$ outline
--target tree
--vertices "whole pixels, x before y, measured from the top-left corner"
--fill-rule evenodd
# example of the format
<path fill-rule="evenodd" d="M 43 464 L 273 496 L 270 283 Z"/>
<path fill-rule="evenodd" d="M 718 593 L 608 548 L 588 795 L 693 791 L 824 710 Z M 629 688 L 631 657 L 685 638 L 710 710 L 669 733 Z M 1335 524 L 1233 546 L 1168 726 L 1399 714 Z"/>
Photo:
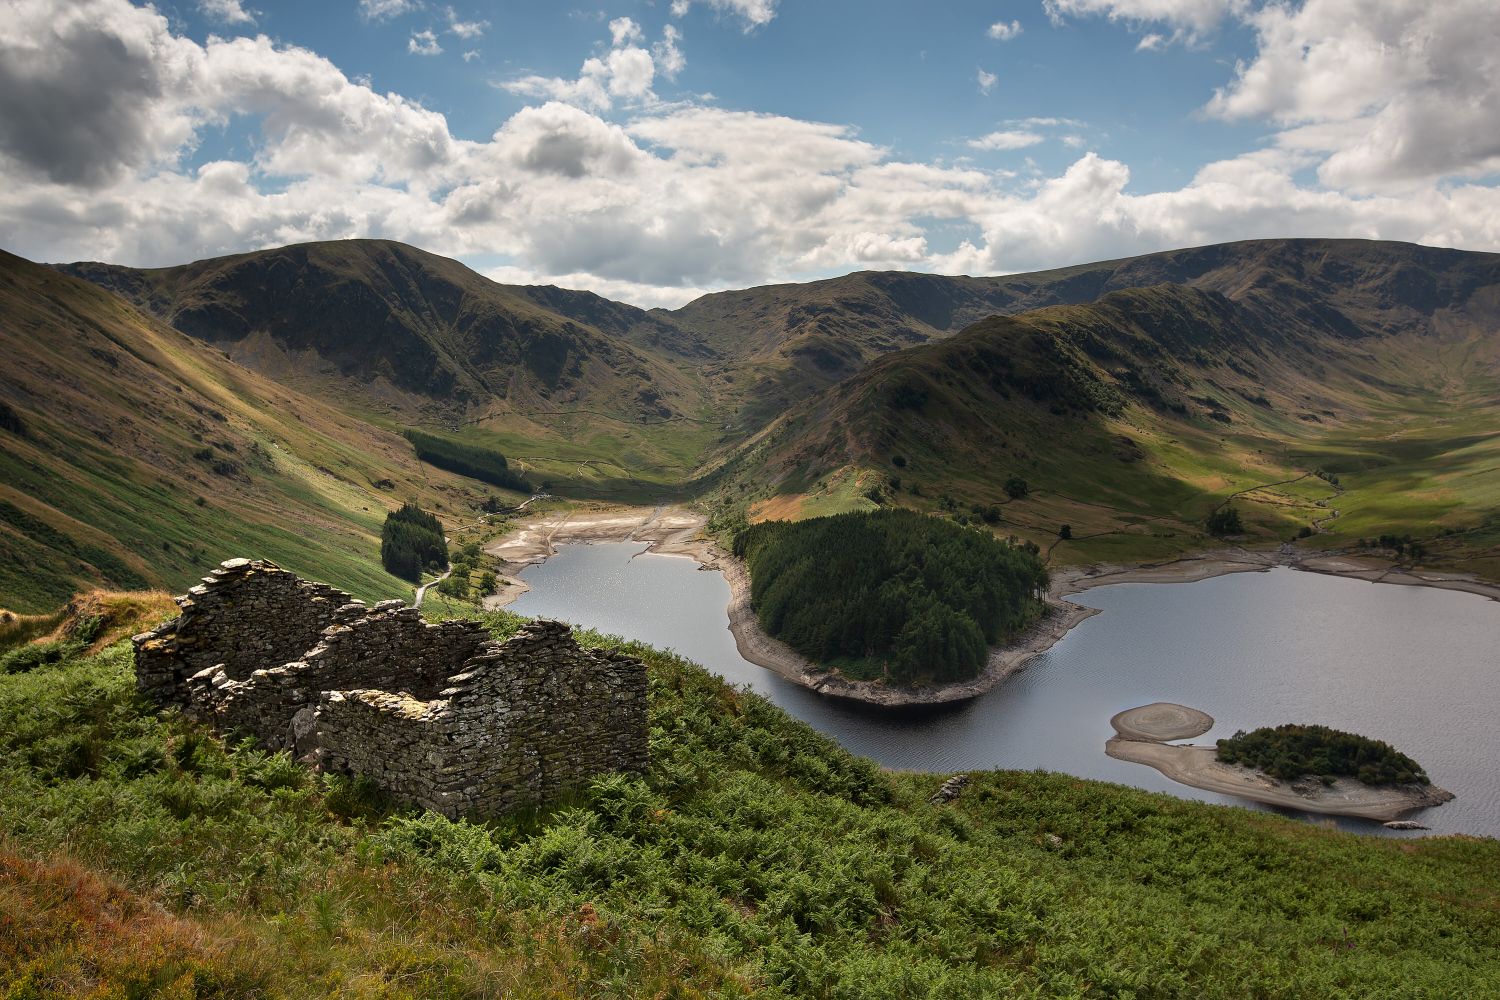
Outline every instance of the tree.
<path fill-rule="evenodd" d="M 1021 499 L 1029 494 L 1029 483 L 1019 475 L 1012 475 L 1004 482 L 1004 490 L 1012 500 Z"/>
<path fill-rule="evenodd" d="M 1063 524 L 1059 529 L 1058 534 L 1059 538 L 1066 540 L 1072 538 L 1072 530 L 1070 524 Z"/>
<path fill-rule="evenodd" d="M 1220 537 L 1231 535 L 1240 534 L 1243 529 L 1241 518 L 1237 509 L 1231 505 L 1226 505 L 1212 512 L 1205 523 L 1209 534 Z"/>
<path fill-rule="evenodd" d="M 987 646 L 1026 626 L 1042 608 L 1037 595 L 1046 588 L 1047 574 L 1036 554 L 940 518 L 889 508 L 796 522 L 765 522 L 745 528 L 734 537 L 733 550 L 750 568 L 753 605 L 764 628 L 810 658 L 871 675 L 907 682 L 923 677 L 946 681 L 975 676 L 985 663 Z"/>
<path fill-rule="evenodd" d="M 440 581 L 436 586 L 437 591 L 444 596 L 459 600 L 467 599 L 471 593 L 467 576 L 463 574 L 455 573 Z"/>
<path fill-rule="evenodd" d="M 1293 780 L 1310 775 L 1326 778 L 1352 777 L 1371 785 L 1417 783 L 1430 784 L 1425 771 L 1412 759 L 1384 742 L 1320 725 L 1289 725 L 1266 727 L 1249 732 L 1237 731 L 1232 738 L 1217 741 L 1217 758 L 1223 762 L 1256 768 L 1275 778 Z"/>
<path fill-rule="evenodd" d="M 391 574 L 413 582 L 418 582 L 424 569 L 445 567 L 448 562 L 447 544 L 440 524 L 435 516 L 422 510 L 414 503 L 409 502 L 388 515 L 382 530 L 381 553 L 382 566 Z"/>

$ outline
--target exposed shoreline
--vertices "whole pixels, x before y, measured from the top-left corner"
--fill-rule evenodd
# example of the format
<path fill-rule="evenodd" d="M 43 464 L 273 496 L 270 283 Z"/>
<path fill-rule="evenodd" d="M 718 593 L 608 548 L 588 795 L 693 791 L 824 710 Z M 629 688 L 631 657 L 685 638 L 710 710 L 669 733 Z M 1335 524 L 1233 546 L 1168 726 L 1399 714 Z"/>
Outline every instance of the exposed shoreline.
<path fill-rule="evenodd" d="M 632 541 L 648 542 L 647 553 L 692 557 L 704 569 L 723 573 L 732 595 L 726 609 L 729 627 L 741 657 L 822 695 L 880 707 L 935 706 L 969 700 L 987 692 L 1053 646 L 1075 626 L 1100 611 L 1049 595 L 1047 612 L 1014 641 L 1002 647 L 993 647 L 982 674 L 964 682 L 915 688 L 897 688 L 878 681 L 850 680 L 807 658 L 763 630 L 752 608 L 749 573 L 741 562 L 701 534 L 707 518 L 682 508 L 631 508 L 549 513 L 529 520 L 484 550 L 502 561 L 501 571 L 508 581 L 484 602 L 487 608 L 504 608 L 531 588 L 516 576 L 521 570 L 549 558 L 560 544 Z"/>
<path fill-rule="evenodd" d="M 745 659 L 820 694 L 887 708 L 952 704 L 981 696 L 1021 669 L 1098 611 L 1064 599 L 1098 586 L 1126 583 L 1190 583 L 1238 572 L 1262 572 L 1285 567 L 1353 579 L 1455 590 L 1500 600 L 1500 587 L 1467 574 L 1405 571 L 1360 558 L 1327 553 L 1298 553 L 1286 545 L 1279 551 L 1253 551 L 1230 546 L 1155 564 L 1066 567 L 1053 570 L 1045 615 L 1010 644 L 992 648 L 984 672 L 969 681 L 915 688 L 896 688 L 878 681 L 850 680 L 806 658 L 762 629 L 751 605 L 749 575 L 743 564 L 702 534 L 707 518 L 683 507 L 615 508 L 551 512 L 528 519 L 484 551 L 498 558 L 506 581 L 497 593 L 485 599 L 486 608 L 504 608 L 531 588 L 516 575 L 524 568 L 546 561 L 561 544 L 634 541 L 648 542 L 646 552 L 691 557 L 704 569 L 722 572 L 732 592 L 726 615 L 739 652 Z"/>
<path fill-rule="evenodd" d="M 1168 703 L 1157 703 L 1117 713 L 1110 721 L 1117 734 L 1105 743 L 1106 753 L 1112 758 L 1150 766 L 1169 778 L 1184 785 L 1259 802 L 1324 815 L 1340 815 L 1390 823 L 1413 811 L 1451 801 L 1453 794 L 1431 785 L 1370 786 L 1351 778 L 1338 778 L 1330 786 L 1314 780 L 1291 782 L 1275 779 L 1254 769 L 1217 761 L 1217 747 L 1173 744 L 1165 741 L 1190 738 L 1208 731 L 1214 723 L 1211 717 L 1197 710 Z"/>

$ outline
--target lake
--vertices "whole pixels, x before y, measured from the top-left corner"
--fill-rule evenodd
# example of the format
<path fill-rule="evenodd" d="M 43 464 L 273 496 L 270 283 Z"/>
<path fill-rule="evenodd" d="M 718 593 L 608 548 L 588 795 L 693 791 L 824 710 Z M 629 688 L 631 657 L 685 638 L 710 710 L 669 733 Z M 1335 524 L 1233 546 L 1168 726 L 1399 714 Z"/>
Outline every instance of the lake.
<path fill-rule="evenodd" d="M 1261 725 L 1320 723 L 1385 740 L 1422 763 L 1435 783 L 1455 793 L 1457 800 L 1412 816 L 1436 830 L 1500 837 L 1500 604 L 1475 595 L 1418 587 L 1373 584 L 1287 569 L 1229 575 L 1191 584 L 1117 584 L 1091 590 L 1070 599 L 1102 610 L 989 694 L 954 708 L 894 713 L 823 698 L 741 658 L 727 626 L 728 586 L 720 573 L 702 570 L 691 558 L 643 554 L 644 542 L 569 545 L 521 574 L 532 588 L 511 606 L 519 614 L 557 618 L 674 650 L 734 682 L 749 687 L 850 749 L 891 768 L 940 771 L 998 768 L 1053 770 L 1208 801 L 1266 808 L 1174 783 L 1147 767 L 1111 759 L 1103 753 L 1114 712 L 1156 701 L 1179 702 L 1214 716 L 1215 729 L 1192 742 L 1202 743 Z M 1340 819 L 1345 828 L 1386 833 L 1377 823 Z"/>

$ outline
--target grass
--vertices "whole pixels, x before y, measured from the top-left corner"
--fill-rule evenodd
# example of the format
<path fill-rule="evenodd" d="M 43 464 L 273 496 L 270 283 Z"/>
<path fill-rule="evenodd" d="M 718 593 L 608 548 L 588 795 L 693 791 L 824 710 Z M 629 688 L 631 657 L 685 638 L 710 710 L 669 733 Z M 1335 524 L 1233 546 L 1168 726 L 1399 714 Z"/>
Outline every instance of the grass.
<path fill-rule="evenodd" d="M 490 822 L 457 822 L 391 807 L 361 783 L 313 776 L 280 756 L 226 745 L 173 714 L 154 714 L 134 695 L 128 647 L 120 644 L 0 681 L 0 928 L 0 996 L 215 996 L 478 997 L 482 996 L 1139 997 L 1443 996 L 1500 994 L 1500 842 L 1463 838 L 1385 840 L 1048 773 L 980 772 L 953 804 L 927 804 L 943 775 L 882 773 L 766 703 L 671 655 L 631 644 L 649 665 L 652 768 L 644 777 L 604 776 L 553 806 Z M 500 613 L 488 620 L 503 635 L 520 620 Z"/>
<path fill-rule="evenodd" d="M 1360 537 L 1409 534 L 1425 544 L 1429 567 L 1500 573 L 1500 441 L 1493 433 L 1500 396 L 1487 319 L 1433 319 L 1442 333 L 1422 333 L 1410 316 L 1380 318 L 1390 303 L 1370 298 L 1344 275 L 1326 291 L 1381 334 L 1352 340 L 1297 307 L 1280 292 L 1248 291 L 1234 303 L 1181 286 L 1161 285 L 1123 290 L 1088 304 L 1051 307 L 983 321 L 950 338 L 879 358 L 823 395 L 783 408 L 780 419 L 747 439 L 725 467 L 714 503 L 748 506 L 755 517 L 808 517 L 812 497 L 836 512 L 849 504 L 831 485 L 852 475 L 902 479 L 888 502 L 939 514 L 1002 503 L 1006 514 L 998 533 L 1032 541 L 1050 552 L 1052 564 L 1158 561 L 1226 544 L 1203 531 L 1208 513 L 1233 498 L 1247 530 L 1229 543 L 1268 547 L 1289 541 L 1318 521 L 1324 529 L 1302 547 L 1351 549 Z M 1007 504 L 1002 484 L 1013 474 L 1029 480 L 1032 494 Z M 1312 474 L 1322 469 L 1339 475 L 1342 494 Z M 1073 538 L 1058 540 L 1065 523 Z"/>
<path fill-rule="evenodd" d="M 268 558 L 305 575 L 334 583 L 368 600 L 401 592 L 400 581 L 381 571 L 377 557 L 380 524 L 388 508 L 414 497 L 452 522 L 466 516 L 488 488 L 420 465 L 405 439 L 229 362 L 223 355 L 161 325 L 100 289 L 12 257 L 0 265 L 0 303 L 5 304 L 6 391 L 29 401 L 24 436 L 7 432 L 0 454 L 0 594 L 15 611 L 35 613 L 58 606 L 80 585 L 185 587 L 230 553 Z M 73 375 L 58 379 L 59 363 Z"/>

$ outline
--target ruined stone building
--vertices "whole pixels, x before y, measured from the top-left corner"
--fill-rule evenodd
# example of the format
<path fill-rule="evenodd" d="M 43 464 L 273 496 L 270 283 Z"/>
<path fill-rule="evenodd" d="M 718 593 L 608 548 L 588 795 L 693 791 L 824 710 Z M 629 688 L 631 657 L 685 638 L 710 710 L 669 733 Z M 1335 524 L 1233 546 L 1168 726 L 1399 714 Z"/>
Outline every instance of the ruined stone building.
<path fill-rule="evenodd" d="M 368 606 L 327 585 L 308 582 L 265 561 L 229 560 L 178 600 L 180 616 L 133 639 L 138 689 L 162 705 L 176 705 L 224 732 L 249 735 L 268 749 L 285 749 L 325 771 L 366 776 L 395 797 L 452 816 L 499 813 L 522 803 L 546 801 L 563 788 L 607 771 L 643 771 L 647 764 L 646 677 L 643 663 L 622 653 L 580 649 L 565 624 L 534 620 L 508 641 L 497 642 L 478 621 L 428 623 L 399 600 Z"/>

